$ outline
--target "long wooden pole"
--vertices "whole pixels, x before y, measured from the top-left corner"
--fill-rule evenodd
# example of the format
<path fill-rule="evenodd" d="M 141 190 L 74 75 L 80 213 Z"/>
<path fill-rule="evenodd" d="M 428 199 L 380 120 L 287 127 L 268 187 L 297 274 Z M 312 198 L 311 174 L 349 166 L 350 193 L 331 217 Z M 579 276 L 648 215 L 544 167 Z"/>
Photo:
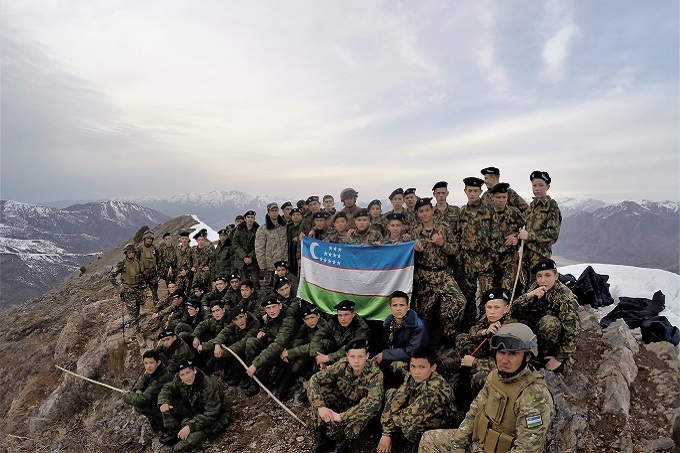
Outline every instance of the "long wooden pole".
<path fill-rule="evenodd" d="M 89 382 L 106 388 L 123 394 L 129 393 L 126 391 L 109 385 L 81 375 L 74 372 L 68 370 L 57 365 L 55 365 L 56 368 L 64 372 Z"/>
<path fill-rule="evenodd" d="M 522 269 L 523 252 L 525 241 L 521 239 L 521 244 L 519 250 L 519 260 L 517 268 L 517 272 L 510 300 L 510 305 L 514 301 L 515 293 L 517 285 Z"/>

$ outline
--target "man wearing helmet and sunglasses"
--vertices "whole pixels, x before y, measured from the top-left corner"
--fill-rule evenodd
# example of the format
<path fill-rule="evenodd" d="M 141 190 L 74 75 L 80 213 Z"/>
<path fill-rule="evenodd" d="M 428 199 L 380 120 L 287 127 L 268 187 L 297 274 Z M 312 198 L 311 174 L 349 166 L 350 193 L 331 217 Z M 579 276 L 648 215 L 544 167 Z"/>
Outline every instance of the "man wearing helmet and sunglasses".
<path fill-rule="evenodd" d="M 491 372 L 484 387 L 474 401 L 459 428 L 454 430 L 434 430 L 424 433 L 419 446 L 419 452 L 499 452 L 544 452 L 546 435 L 555 411 L 552 396 L 543 379 L 542 375 L 529 366 L 530 357 L 538 353 L 537 337 L 528 326 L 520 323 L 510 323 L 502 326 L 490 341 L 490 345 L 495 354 L 497 369 Z"/>

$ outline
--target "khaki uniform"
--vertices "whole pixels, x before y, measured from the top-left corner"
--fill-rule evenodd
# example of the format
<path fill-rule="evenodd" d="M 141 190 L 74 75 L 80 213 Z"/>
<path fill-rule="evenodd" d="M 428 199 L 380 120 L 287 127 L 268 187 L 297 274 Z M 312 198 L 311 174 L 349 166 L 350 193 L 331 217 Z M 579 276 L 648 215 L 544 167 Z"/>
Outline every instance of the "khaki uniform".
<path fill-rule="evenodd" d="M 275 266 L 275 262 L 287 260 L 288 254 L 287 226 L 281 216 L 278 217 L 278 223 L 275 225 L 267 215 L 265 226 L 259 228 L 256 233 L 254 246 L 258 264 L 266 285 L 263 291 L 268 292 L 273 287 Z"/>
<path fill-rule="evenodd" d="M 552 246 L 558 239 L 562 218 L 557 202 L 546 195 L 545 200 L 540 200 L 534 199 L 530 205 L 530 210 L 526 218 L 526 223 L 525 228 L 528 233 L 528 238 L 525 242 L 523 254 L 523 277 L 527 287 L 532 280 L 530 270 L 540 259 L 546 258 L 550 258 L 552 254 Z"/>
<path fill-rule="evenodd" d="M 139 329 L 138 325 L 141 306 L 144 304 L 142 284 L 142 271 L 140 262 L 136 259 L 130 260 L 126 258 L 118 263 L 112 270 L 109 277 L 112 285 L 117 286 L 116 276 L 120 275 L 121 284 L 123 287 L 122 298 L 128 313 L 131 318 L 131 325 L 134 325 L 137 330 Z"/>
<path fill-rule="evenodd" d="M 142 278 L 145 284 L 148 286 L 152 293 L 152 298 L 154 303 L 158 303 L 158 279 L 157 262 L 158 254 L 157 247 L 153 244 L 147 246 L 146 244 L 142 243 L 138 248 L 139 251 L 138 255 L 142 272 Z"/>

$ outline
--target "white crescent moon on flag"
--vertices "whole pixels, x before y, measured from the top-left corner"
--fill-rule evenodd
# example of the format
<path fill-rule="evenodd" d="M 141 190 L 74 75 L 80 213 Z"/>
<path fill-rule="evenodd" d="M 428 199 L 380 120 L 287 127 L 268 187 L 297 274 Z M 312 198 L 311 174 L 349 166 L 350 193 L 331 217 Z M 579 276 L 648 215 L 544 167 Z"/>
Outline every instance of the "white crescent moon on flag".
<path fill-rule="evenodd" d="M 310 255 L 311 255 L 313 259 L 317 260 L 320 258 L 316 256 L 314 252 L 315 248 L 319 246 L 319 244 L 315 242 L 313 242 L 310 246 Z"/>

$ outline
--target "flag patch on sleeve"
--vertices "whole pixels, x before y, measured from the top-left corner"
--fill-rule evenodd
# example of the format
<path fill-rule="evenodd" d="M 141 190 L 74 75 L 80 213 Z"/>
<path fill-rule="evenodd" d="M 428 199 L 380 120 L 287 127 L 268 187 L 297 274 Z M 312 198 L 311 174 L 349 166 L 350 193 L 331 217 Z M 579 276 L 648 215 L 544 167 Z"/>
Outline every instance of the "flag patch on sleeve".
<path fill-rule="evenodd" d="M 528 428 L 532 428 L 537 427 L 542 425 L 542 422 L 541 415 L 536 415 L 534 416 L 526 417 L 527 427 Z"/>

